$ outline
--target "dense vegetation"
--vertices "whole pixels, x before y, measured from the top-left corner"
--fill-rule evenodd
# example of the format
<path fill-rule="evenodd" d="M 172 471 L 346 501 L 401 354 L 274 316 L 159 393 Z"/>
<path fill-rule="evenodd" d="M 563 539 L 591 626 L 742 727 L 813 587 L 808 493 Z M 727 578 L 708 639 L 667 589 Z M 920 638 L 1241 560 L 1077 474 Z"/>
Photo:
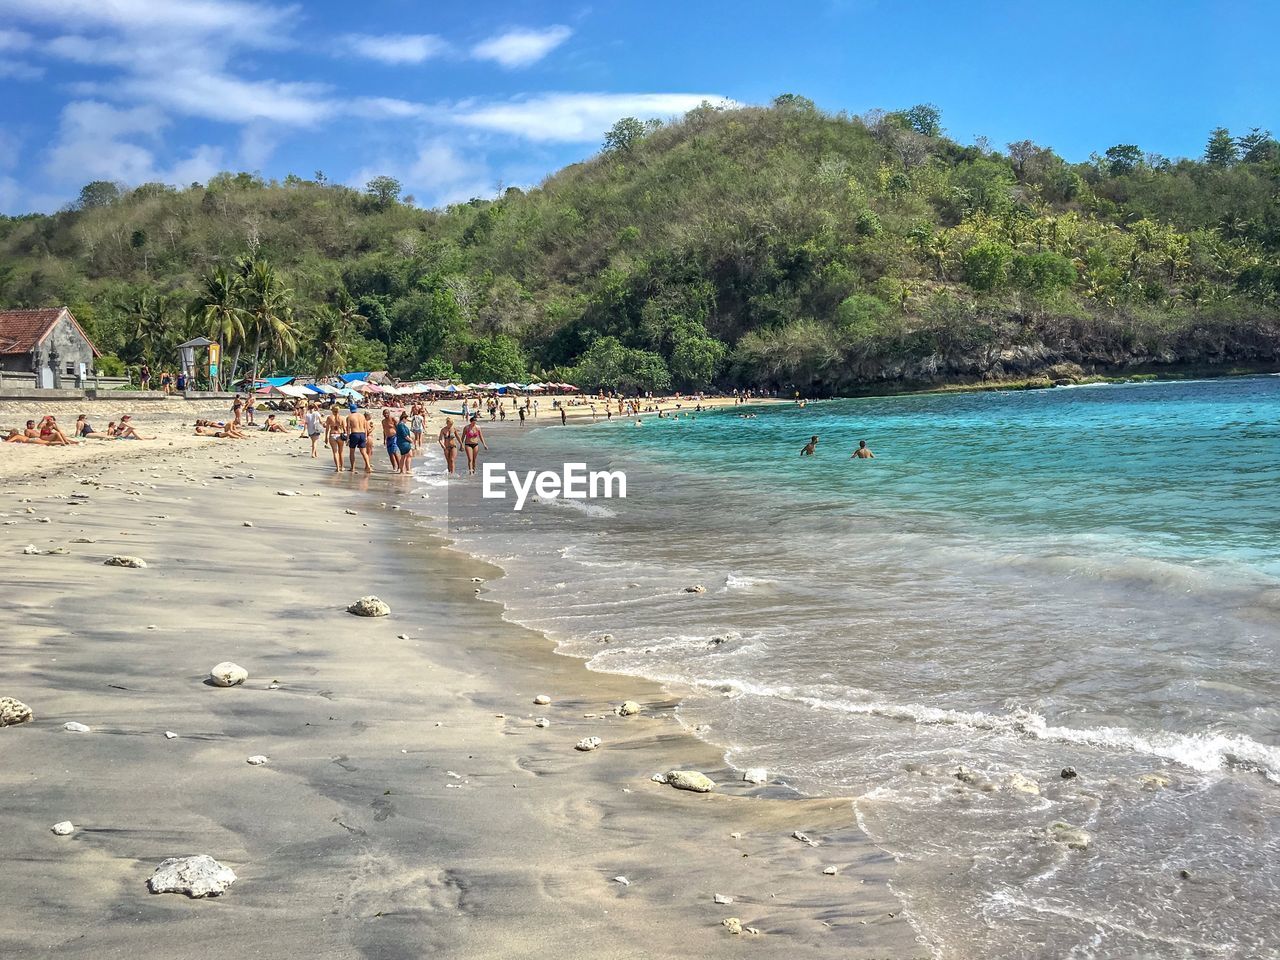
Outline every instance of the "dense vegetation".
<path fill-rule="evenodd" d="M 1076 165 L 1033 143 L 960 145 L 944 136 L 935 107 L 855 117 L 826 115 L 800 96 L 784 95 L 769 108 L 697 109 L 670 125 L 619 120 L 598 156 L 554 174 L 538 188 L 428 212 L 413 207 L 392 178 L 378 178 L 363 192 L 296 175 L 270 184 L 250 173 L 224 174 L 191 186 L 88 184 L 74 207 L 55 215 L 0 219 L 0 303 L 16 306 L 68 303 L 105 349 L 124 362 L 172 363 L 171 344 L 194 333 L 211 333 L 245 369 L 255 355 L 266 369 L 327 373 L 342 367 L 387 368 L 399 375 L 509 380 L 541 375 L 630 390 L 744 385 L 841 392 L 879 381 L 920 382 L 1023 375 L 1075 363 L 1095 370 L 1175 363 L 1276 362 L 1280 357 L 1280 145 L 1266 132 L 1212 131 L 1202 160 L 1168 160 L 1123 143 Z"/>

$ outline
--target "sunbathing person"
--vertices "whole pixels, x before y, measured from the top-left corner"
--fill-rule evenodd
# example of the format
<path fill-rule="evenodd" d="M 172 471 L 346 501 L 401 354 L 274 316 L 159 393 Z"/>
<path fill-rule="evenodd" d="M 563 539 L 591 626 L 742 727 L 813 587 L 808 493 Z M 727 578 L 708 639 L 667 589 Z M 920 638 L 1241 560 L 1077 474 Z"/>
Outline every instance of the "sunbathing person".
<path fill-rule="evenodd" d="M 115 436 L 122 439 L 145 440 L 153 440 L 157 438 L 153 436 L 150 437 L 141 435 L 130 422 L 131 418 L 129 415 L 122 415 L 119 423 L 115 430 Z"/>
<path fill-rule="evenodd" d="M 108 432 L 104 433 L 95 431 L 91 425 L 87 422 L 87 415 L 81 414 L 77 419 L 74 432 L 76 437 L 87 439 L 91 438 L 109 440 L 118 439 L 109 432 L 114 426 L 114 422 L 110 424 Z"/>
<path fill-rule="evenodd" d="M 245 439 L 244 435 L 227 428 L 220 428 L 213 426 L 205 426 L 197 425 L 194 429 L 196 436 L 206 436 L 224 439 Z"/>
<path fill-rule="evenodd" d="M 270 414 L 262 428 L 263 431 L 281 433 L 287 432 L 285 427 L 276 420 L 275 414 Z"/>
<path fill-rule="evenodd" d="M 48 414 L 40 421 L 39 430 L 39 438 L 45 440 L 51 445 L 71 445 L 73 441 L 67 437 L 58 425 L 54 416 Z"/>
<path fill-rule="evenodd" d="M 50 445 L 47 441 L 40 439 L 38 436 L 34 437 L 29 436 L 18 429 L 12 429 L 4 439 L 4 442 L 25 443 L 40 445 Z"/>

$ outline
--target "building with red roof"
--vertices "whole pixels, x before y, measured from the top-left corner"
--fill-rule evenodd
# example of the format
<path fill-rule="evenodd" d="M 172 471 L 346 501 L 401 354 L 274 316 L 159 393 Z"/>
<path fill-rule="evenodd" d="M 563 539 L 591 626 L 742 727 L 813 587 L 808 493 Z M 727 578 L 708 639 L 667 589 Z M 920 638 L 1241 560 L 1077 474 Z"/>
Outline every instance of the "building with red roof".
<path fill-rule="evenodd" d="M 34 375 L 36 387 L 51 388 L 84 383 L 100 353 L 66 306 L 52 308 L 0 310 L 0 372 Z"/>

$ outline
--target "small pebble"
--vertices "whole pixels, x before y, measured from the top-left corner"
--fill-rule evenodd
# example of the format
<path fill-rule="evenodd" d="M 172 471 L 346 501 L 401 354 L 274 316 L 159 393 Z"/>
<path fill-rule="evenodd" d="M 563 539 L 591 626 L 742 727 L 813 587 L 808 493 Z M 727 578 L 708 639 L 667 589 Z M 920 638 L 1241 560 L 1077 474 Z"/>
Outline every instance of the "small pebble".
<path fill-rule="evenodd" d="M 163 736 L 167 739 L 175 739 L 179 735 L 172 731 L 165 731 Z"/>
<path fill-rule="evenodd" d="M 75 828 L 72 822 L 68 821 L 62 821 L 55 824 L 51 829 L 54 834 L 60 836 L 67 836 L 72 834 Z"/>
<path fill-rule="evenodd" d="M 70 732 L 79 733 L 87 733 L 91 732 L 91 728 L 85 724 L 74 721 L 69 721 L 64 724 L 64 729 Z"/>
<path fill-rule="evenodd" d="M 722 905 L 728 905 L 733 903 L 734 899 L 733 897 L 721 894 L 714 894 L 714 903 Z"/>
<path fill-rule="evenodd" d="M 537 705 L 547 705 L 551 703 L 550 697 L 546 695 L 536 695 L 532 702 Z"/>
<path fill-rule="evenodd" d="M 833 866 L 828 866 L 822 870 L 824 875 L 836 875 L 838 872 L 837 867 Z"/>
<path fill-rule="evenodd" d="M 248 757 L 246 762 L 251 765 L 262 765 L 267 763 L 269 758 L 263 755 L 255 755 Z"/>

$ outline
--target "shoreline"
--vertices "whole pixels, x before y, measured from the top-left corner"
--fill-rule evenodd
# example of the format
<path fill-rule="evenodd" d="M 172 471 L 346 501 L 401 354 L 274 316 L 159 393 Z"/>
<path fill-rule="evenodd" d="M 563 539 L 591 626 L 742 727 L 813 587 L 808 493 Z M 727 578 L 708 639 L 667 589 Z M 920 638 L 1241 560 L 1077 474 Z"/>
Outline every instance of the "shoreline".
<path fill-rule="evenodd" d="M 83 485 L 50 461 L 45 483 L 6 481 L 17 522 L 6 541 L 10 573 L 43 585 L 9 610 L 16 623 L 32 623 L 3 654 L 4 690 L 33 706 L 36 722 L 0 731 L 8 759 L 0 823 L 15 848 L 0 937 L 14 955 L 148 956 L 174 934 L 210 937 L 208 956 L 283 956 L 308 947 L 321 956 L 507 956 L 542 950 L 570 935 L 593 956 L 653 955 L 655 930 L 709 956 L 734 956 L 743 946 L 719 922 L 730 915 L 763 932 L 741 936 L 769 955 L 925 957 L 889 886 L 894 864 L 857 829 L 850 798 L 760 799 L 769 792 L 729 778 L 722 755 L 676 721 L 676 700 L 655 683 L 587 670 L 583 661 L 556 652 L 547 637 L 502 619 L 503 606 L 476 594 L 470 578 L 492 579 L 494 570 L 392 507 L 403 482 L 383 472 L 370 480 L 306 472 L 305 443 L 290 434 L 230 444 L 138 447 L 156 456 L 93 464 L 92 472 L 114 487 Z M 145 880 L 162 857 L 204 852 L 232 866 L 241 878 L 222 898 L 200 902 L 146 893 Z M 683 793 L 649 781 L 650 774 L 673 768 L 701 769 L 720 785 L 713 795 Z M 230 658 L 251 673 L 244 686 L 220 691 L 199 682 L 210 666 Z M 392 604 L 391 617 L 361 622 L 342 606 L 371 592 Z M 102 567 L 99 554 L 135 551 L 152 565 L 140 572 Z M 43 547 L 67 543 L 71 556 L 21 556 L 26 539 Z M 610 712 L 624 698 L 642 702 L 642 715 L 623 719 Z M 605 739 L 599 751 L 578 754 L 572 744 L 586 735 Z M 73 837 L 54 837 L 48 825 L 66 818 L 78 825 Z M 49 525 L 23 522 L 25 497 Z M 790 838 L 801 829 L 823 844 L 811 849 Z M 67 496 L 83 490 L 91 497 L 72 514 Z M 87 735 L 61 729 L 71 719 L 93 726 Z M 369 574 L 352 560 L 377 552 Z M 246 766 L 247 754 L 269 755 L 264 767 Z M 712 892 L 736 896 L 734 905 L 715 905 Z M 531 704 L 539 692 L 553 697 L 546 708 Z M 303 495 L 277 498 L 277 485 Z"/>

